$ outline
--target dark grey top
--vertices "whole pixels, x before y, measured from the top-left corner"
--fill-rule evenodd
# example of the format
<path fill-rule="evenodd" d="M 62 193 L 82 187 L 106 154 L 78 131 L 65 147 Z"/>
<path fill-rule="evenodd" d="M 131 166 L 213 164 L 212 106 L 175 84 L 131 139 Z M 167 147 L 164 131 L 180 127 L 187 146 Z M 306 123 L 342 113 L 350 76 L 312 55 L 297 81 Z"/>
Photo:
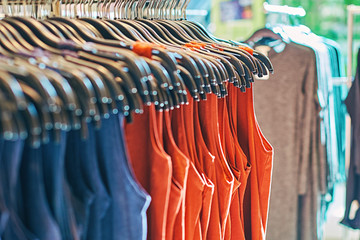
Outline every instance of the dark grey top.
<path fill-rule="evenodd" d="M 346 209 L 344 218 L 341 223 L 355 229 L 360 229 L 360 212 L 358 209 L 354 219 L 349 219 L 350 211 L 352 202 L 356 200 L 360 202 L 360 106 L 360 50 L 359 48 L 357 67 L 356 76 L 353 83 L 351 88 L 345 101 L 346 106 L 352 122 L 351 151 L 350 163 L 348 177 L 347 181 L 346 196 Z"/>

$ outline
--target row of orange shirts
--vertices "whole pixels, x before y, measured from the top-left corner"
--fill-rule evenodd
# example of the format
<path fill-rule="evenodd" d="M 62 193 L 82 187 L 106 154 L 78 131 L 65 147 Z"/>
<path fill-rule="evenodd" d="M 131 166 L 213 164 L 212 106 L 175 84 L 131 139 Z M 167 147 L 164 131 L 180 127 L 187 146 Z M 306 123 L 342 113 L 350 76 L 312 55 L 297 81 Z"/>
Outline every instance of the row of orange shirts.
<path fill-rule="evenodd" d="M 147 212 L 149 240 L 197 240 L 202 239 L 221 240 L 226 239 L 243 240 L 258 240 L 265 239 L 271 182 L 273 151 L 271 146 L 262 134 L 255 117 L 253 99 L 253 88 L 247 89 L 245 94 L 232 85 L 228 85 L 229 96 L 219 99 L 214 94 L 208 94 L 207 100 L 198 102 L 190 99 L 189 104 L 172 111 L 157 112 L 154 106 L 146 106 L 143 114 L 136 115 L 132 123 L 125 124 L 126 142 L 131 163 L 137 180 L 140 184 L 150 195 L 152 199 L 150 206 Z"/>

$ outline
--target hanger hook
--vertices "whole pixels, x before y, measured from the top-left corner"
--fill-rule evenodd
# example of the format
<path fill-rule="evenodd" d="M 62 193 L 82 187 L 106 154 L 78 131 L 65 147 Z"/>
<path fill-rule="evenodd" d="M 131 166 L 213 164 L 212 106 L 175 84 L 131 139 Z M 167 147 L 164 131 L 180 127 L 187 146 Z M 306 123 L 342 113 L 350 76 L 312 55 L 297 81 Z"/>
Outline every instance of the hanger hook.
<path fill-rule="evenodd" d="M 135 3 L 135 0 L 131 0 L 129 1 L 128 14 L 128 19 L 133 19 L 134 11 L 133 12 L 133 7 Z"/>
<path fill-rule="evenodd" d="M 144 5 L 144 1 L 143 0 L 139 0 L 138 2 L 137 9 L 137 19 L 141 19 L 143 14 L 142 10 Z"/>
<path fill-rule="evenodd" d="M 107 10 L 108 18 L 109 20 L 112 16 L 111 15 L 112 12 L 114 15 L 114 11 L 111 11 L 112 0 L 109 0 L 107 6 Z"/>
<path fill-rule="evenodd" d="M 124 7 L 124 19 L 128 19 L 128 9 L 130 1 L 131 0 L 125 0 Z"/>
<path fill-rule="evenodd" d="M 36 15 L 36 10 L 35 1 L 29 1 L 32 2 L 32 12 L 31 16 L 35 18 L 37 18 Z"/>
<path fill-rule="evenodd" d="M 77 17 L 75 15 L 75 6 L 74 8 L 75 2 L 77 0 L 69 0 L 70 17 L 73 18 Z"/>
<path fill-rule="evenodd" d="M 178 13 L 177 12 L 178 7 L 180 2 L 180 0 L 174 0 L 173 3 L 172 7 L 171 8 L 172 16 L 172 20 L 177 20 Z"/>
<path fill-rule="evenodd" d="M 150 10 L 151 10 L 150 14 L 152 19 L 156 19 L 157 15 L 157 13 L 156 13 L 158 2 L 161 0 L 154 0 L 152 5 L 151 6 Z"/>
<path fill-rule="evenodd" d="M 169 20 L 173 20 L 173 19 L 172 15 L 173 17 L 172 11 L 174 3 L 174 1 L 172 0 L 171 1 L 167 1 L 166 9 L 167 15 L 167 19 Z"/>
<path fill-rule="evenodd" d="M 3 7 L 4 15 L 7 16 L 8 16 L 8 8 L 7 10 L 8 5 L 8 1 L 6 0 L 2 0 L 3 2 Z"/>
<path fill-rule="evenodd" d="M 118 14 L 118 18 L 121 19 L 123 18 L 123 14 L 124 0 L 119 0 L 118 9 L 117 8 Z"/>
<path fill-rule="evenodd" d="M 152 5 L 153 5 L 155 0 L 153 1 L 149 0 L 151 1 L 147 1 L 145 4 L 145 9 L 146 17 L 147 19 L 151 19 L 152 18 L 151 11 Z"/>
<path fill-rule="evenodd" d="M 79 17 L 78 14 L 78 9 L 77 8 L 79 0 L 74 0 L 73 4 L 74 14 L 74 18 L 78 18 Z"/>
<path fill-rule="evenodd" d="M 52 13 L 52 1 L 51 0 L 47 0 L 46 9 L 47 7 L 47 13 L 46 17 L 50 17 Z"/>
<path fill-rule="evenodd" d="M 11 16 L 15 16 L 14 6 L 15 6 L 14 2 L 10 2 L 9 6 L 10 8 L 10 14 Z"/>
<path fill-rule="evenodd" d="M 119 1 L 117 0 L 115 0 L 113 7 L 113 11 L 114 17 L 112 18 L 117 19 L 118 17 L 117 12 L 118 14 L 117 10 L 117 6 Z"/>
<path fill-rule="evenodd" d="M 31 0 L 29 0 L 27 4 L 27 11 L 28 9 L 27 13 L 27 17 L 31 17 L 32 15 L 32 4 Z"/>
<path fill-rule="evenodd" d="M 99 0 L 98 0 L 96 4 L 96 18 L 99 18 L 100 16 L 100 12 L 99 14 L 101 1 Z"/>
<path fill-rule="evenodd" d="M 183 0 L 179 0 L 176 7 L 176 20 L 177 20 L 181 19 L 181 15 L 182 7 L 184 3 L 183 4 Z"/>
<path fill-rule="evenodd" d="M 24 0 L 22 1 L 23 7 L 23 17 L 26 17 L 26 0 Z"/>
<path fill-rule="evenodd" d="M 110 8 L 111 0 L 106 0 L 108 1 L 104 1 L 106 2 L 105 7 L 105 14 L 106 12 L 105 17 L 105 18 L 110 19 L 110 11 L 111 9 Z"/>
<path fill-rule="evenodd" d="M 171 0 L 167 1 L 166 2 L 165 9 L 166 15 L 166 19 L 171 20 L 172 20 L 172 16 L 171 11 L 172 8 L 171 8 L 173 4 L 173 1 Z"/>
<path fill-rule="evenodd" d="M 92 9 L 93 5 L 93 0 L 86 0 L 87 4 L 85 14 L 86 12 L 86 17 L 92 17 L 93 13 Z"/>
<path fill-rule="evenodd" d="M 172 8 L 173 16 L 173 20 L 177 20 L 178 18 L 178 10 L 181 0 L 174 0 L 174 2 Z"/>
<path fill-rule="evenodd" d="M 79 5 L 80 7 L 80 13 L 81 17 L 84 17 L 85 16 L 84 12 L 85 14 L 84 8 L 85 10 L 85 1 L 83 0 L 81 0 Z"/>
<path fill-rule="evenodd" d="M 156 19 L 160 19 L 160 18 L 162 14 L 161 9 L 163 1 L 162 0 L 158 0 L 156 5 L 155 12 L 155 17 Z"/>
<path fill-rule="evenodd" d="M 134 1 L 135 0 L 130 0 L 128 1 L 127 10 L 127 19 L 131 19 L 132 11 L 132 5 Z"/>
<path fill-rule="evenodd" d="M 105 6 L 106 4 L 106 0 L 103 0 L 101 4 L 101 17 L 102 19 L 105 18 L 106 12 Z"/>
<path fill-rule="evenodd" d="M 102 1 L 101 10 L 101 17 L 103 20 L 106 16 L 106 1 L 108 0 L 104 0 Z"/>
<path fill-rule="evenodd" d="M 139 1 L 137 0 L 136 1 L 134 0 L 132 4 L 132 9 L 131 7 L 132 11 L 132 19 L 136 19 L 138 15 L 137 7 L 139 3 Z"/>
<path fill-rule="evenodd" d="M 152 6 L 152 15 L 153 13 L 152 17 L 153 19 L 157 19 L 158 13 L 158 11 L 157 13 L 159 2 L 162 0 L 154 0 L 154 4 Z"/>
<path fill-rule="evenodd" d="M 71 0 L 66 0 L 66 4 L 65 5 L 67 13 L 67 17 L 71 17 L 71 11 L 72 13 L 71 8 Z"/>
<path fill-rule="evenodd" d="M 186 0 L 183 6 L 182 11 L 182 16 L 185 21 L 187 19 L 186 10 L 190 2 L 190 0 Z"/>
<path fill-rule="evenodd" d="M 105 7 L 106 0 L 102 0 L 101 9 L 101 19 L 104 19 L 105 17 L 105 10 L 106 12 Z"/>
<path fill-rule="evenodd" d="M 159 1 L 158 10 L 158 18 L 161 19 L 165 19 L 165 15 L 166 13 L 165 14 L 164 9 L 165 1 L 167 0 L 161 0 Z"/>

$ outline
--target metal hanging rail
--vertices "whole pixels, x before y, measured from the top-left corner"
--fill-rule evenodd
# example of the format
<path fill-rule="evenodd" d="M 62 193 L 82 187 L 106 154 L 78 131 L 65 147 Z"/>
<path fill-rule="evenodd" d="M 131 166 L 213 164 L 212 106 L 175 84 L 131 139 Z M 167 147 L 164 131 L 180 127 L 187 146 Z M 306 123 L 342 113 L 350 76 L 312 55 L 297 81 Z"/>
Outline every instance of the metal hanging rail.
<path fill-rule="evenodd" d="M 277 13 L 289 15 L 296 16 L 304 17 L 306 15 L 306 11 L 301 7 L 290 7 L 286 5 L 276 5 L 268 4 L 266 1 L 263 5 L 264 9 L 266 12 L 267 13 Z"/>

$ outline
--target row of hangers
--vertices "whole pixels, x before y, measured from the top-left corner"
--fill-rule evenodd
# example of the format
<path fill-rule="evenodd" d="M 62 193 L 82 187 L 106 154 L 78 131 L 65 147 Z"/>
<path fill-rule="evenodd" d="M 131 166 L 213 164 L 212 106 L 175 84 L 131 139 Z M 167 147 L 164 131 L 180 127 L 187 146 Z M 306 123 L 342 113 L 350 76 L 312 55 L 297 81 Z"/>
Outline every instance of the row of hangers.
<path fill-rule="evenodd" d="M 206 95 L 211 93 L 224 98 L 227 94 L 227 83 L 234 84 L 244 92 L 254 80 L 254 74 L 260 77 L 273 71 L 272 65 L 267 57 L 243 44 L 214 38 L 202 25 L 182 19 L 189 0 L 160 1 L 130 0 L 118 1 L 97 1 L 96 5 L 102 13 L 95 18 L 83 12 L 87 5 L 94 6 L 94 1 L 57 2 L 35 1 L 28 1 L 17 7 L 22 14 L 7 15 L 17 8 L 9 1 L 2 0 L 2 7 L 6 15 L 0 22 L 0 131 L 4 139 L 27 138 L 35 147 L 49 140 L 49 132 L 53 130 L 58 138 L 61 131 L 80 128 L 85 138 L 87 133 L 87 123 L 93 121 L 95 125 L 100 126 L 102 117 L 107 118 L 110 114 L 121 112 L 131 121 L 131 112 L 142 113 L 143 105 L 154 104 L 159 111 L 177 108 L 188 102 L 188 94 L 197 101 L 207 99 Z M 47 18 L 35 19 L 41 9 L 50 9 L 53 14 L 56 6 L 60 7 L 60 12 L 66 15 L 70 8 L 82 9 L 75 18 L 56 16 L 49 14 Z M 122 18 L 110 19 L 108 11 L 125 13 L 124 9 L 138 8 L 135 19 Z M 155 9 L 164 9 L 162 14 L 156 13 Z M 143 16 L 154 16 L 150 20 Z M 30 6 L 31 11 L 24 11 Z M 178 20 L 172 19 L 181 15 Z"/>
<path fill-rule="evenodd" d="M 186 19 L 186 8 L 190 1 L 185 0 L 163 1 L 132 0 L 106 0 L 102 1 L 86 0 L 77 0 L 73 1 L 67 0 L 62 1 L 64 8 L 65 16 L 73 16 L 72 13 L 76 16 L 84 16 L 88 17 L 95 16 L 102 18 L 127 19 L 136 19 L 140 18 L 155 19 L 163 18 L 161 19 L 175 20 Z"/>
<path fill-rule="evenodd" d="M 58 15 L 61 7 L 63 12 L 61 16 L 72 17 L 92 17 L 103 18 L 124 19 L 145 18 L 149 19 L 160 18 L 172 20 L 186 19 L 186 8 L 190 1 L 185 0 L 163 1 L 133 0 L 106 0 L 102 1 L 92 0 L 57 0 L 53 1 L 49 0 L 1 0 L 0 3 L 4 6 L 8 6 L 5 10 L 13 14 L 20 15 L 35 15 L 40 18 L 49 16 L 50 15 Z M 38 15 L 37 11 L 44 12 L 44 11 L 49 13 Z M 19 11 L 20 9 L 24 11 Z"/>

